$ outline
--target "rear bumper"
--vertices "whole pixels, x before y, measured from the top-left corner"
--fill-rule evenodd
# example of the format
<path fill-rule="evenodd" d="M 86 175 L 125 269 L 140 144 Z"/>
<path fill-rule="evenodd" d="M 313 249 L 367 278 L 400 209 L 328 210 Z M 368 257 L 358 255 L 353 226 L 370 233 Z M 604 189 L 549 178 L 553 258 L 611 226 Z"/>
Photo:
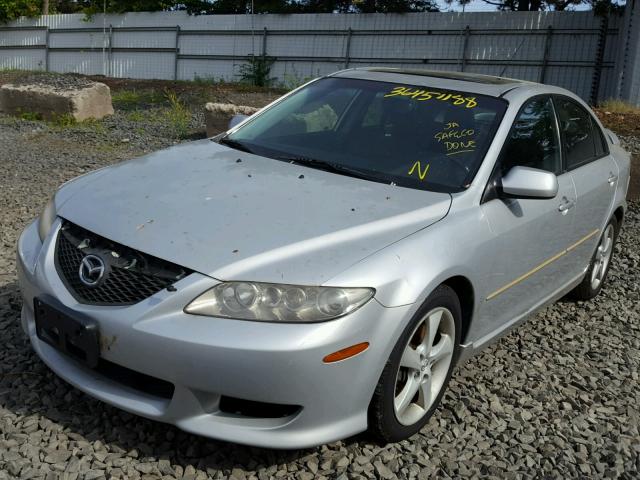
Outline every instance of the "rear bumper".
<path fill-rule="evenodd" d="M 21 236 L 18 247 L 18 271 L 24 299 L 22 322 L 35 351 L 52 370 L 79 389 L 114 406 L 145 417 L 173 424 L 186 431 L 218 439 L 272 448 L 301 448 L 325 443 L 349 436 L 367 429 L 367 408 L 379 377 L 394 344 L 411 313 L 411 307 L 385 308 L 373 300 L 351 315 L 330 322 L 303 325 L 263 323 L 193 316 L 184 313 L 183 308 L 191 299 L 217 283 L 214 279 L 195 273 L 177 283 L 177 292 L 163 291 L 135 305 L 127 307 L 100 307 L 78 304 L 58 277 L 53 261 L 53 240 L 55 232 L 41 245 L 34 222 Z M 53 296 L 64 306 L 98 321 L 101 334 L 101 357 L 110 362 L 172 384 L 174 388 L 170 398 L 160 397 L 89 369 L 41 341 L 35 333 L 33 298 L 42 295 Z M 220 409 L 220 399 L 224 396 L 258 402 L 300 406 L 295 412 L 279 418 L 253 417 L 225 412 Z M 350 359 L 330 365 L 322 363 L 322 358 L 330 353 L 363 341 L 371 343 L 368 350 Z"/>

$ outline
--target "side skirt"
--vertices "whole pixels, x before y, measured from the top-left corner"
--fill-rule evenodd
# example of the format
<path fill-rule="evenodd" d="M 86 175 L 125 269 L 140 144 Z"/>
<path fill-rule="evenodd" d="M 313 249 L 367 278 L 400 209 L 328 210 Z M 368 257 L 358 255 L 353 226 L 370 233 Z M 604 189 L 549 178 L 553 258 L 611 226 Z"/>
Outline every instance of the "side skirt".
<path fill-rule="evenodd" d="M 550 304 L 554 303 L 575 288 L 582 280 L 589 266 L 581 273 L 564 286 L 554 292 L 516 318 L 477 340 L 473 342 L 461 345 L 461 351 L 459 359 L 459 363 L 463 362 L 476 355 L 527 320 L 531 316 Z"/>

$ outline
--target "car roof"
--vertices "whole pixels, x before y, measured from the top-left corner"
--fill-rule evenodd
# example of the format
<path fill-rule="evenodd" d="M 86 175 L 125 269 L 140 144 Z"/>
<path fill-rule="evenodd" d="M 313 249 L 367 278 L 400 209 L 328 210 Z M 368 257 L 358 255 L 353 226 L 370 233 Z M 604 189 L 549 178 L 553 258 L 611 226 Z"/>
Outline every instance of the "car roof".
<path fill-rule="evenodd" d="M 512 90 L 522 87 L 541 87 L 541 84 L 503 77 L 477 74 L 473 73 L 429 70 L 392 68 L 367 67 L 343 70 L 330 75 L 336 77 L 362 79 L 436 88 L 469 92 L 499 97 Z"/>

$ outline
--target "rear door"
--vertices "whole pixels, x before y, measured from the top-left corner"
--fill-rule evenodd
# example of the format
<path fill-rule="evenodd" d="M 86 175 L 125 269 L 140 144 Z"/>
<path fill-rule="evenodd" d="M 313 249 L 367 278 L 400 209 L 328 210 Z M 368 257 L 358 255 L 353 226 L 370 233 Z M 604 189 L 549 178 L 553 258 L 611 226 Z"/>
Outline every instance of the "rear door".
<path fill-rule="evenodd" d="M 565 169 L 572 177 L 576 189 L 577 201 L 574 220 L 577 239 L 589 238 L 574 251 L 575 262 L 571 265 L 575 274 L 586 268 L 592 255 L 601 230 L 608 220 L 614 199 L 619 173 L 618 166 L 609 152 L 607 143 L 601 130 L 587 109 L 571 98 L 563 96 L 553 96 L 560 129 L 565 161 Z"/>
<path fill-rule="evenodd" d="M 559 136 L 551 97 L 546 95 L 532 98 L 523 106 L 515 120 L 499 158 L 481 208 L 495 237 L 489 254 L 493 257 L 492 268 L 485 276 L 482 307 L 480 311 L 481 321 L 476 323 L 483 330 L 476 333 L 481 337 L 509 323 L 569 282 L 571 275 L 567 267 L 571 261 L 563 252 L 575 239 L 573 222 L 574 218 L 576 195 L 571 175 L 563 172 Z M 491 186 L 496 183 L 515 166 L 523 166 L 545 170 L 557 174 L 559 186 L 558 194 L 552 199 L 503 198 L 498 192 L 491 194 Z"/>

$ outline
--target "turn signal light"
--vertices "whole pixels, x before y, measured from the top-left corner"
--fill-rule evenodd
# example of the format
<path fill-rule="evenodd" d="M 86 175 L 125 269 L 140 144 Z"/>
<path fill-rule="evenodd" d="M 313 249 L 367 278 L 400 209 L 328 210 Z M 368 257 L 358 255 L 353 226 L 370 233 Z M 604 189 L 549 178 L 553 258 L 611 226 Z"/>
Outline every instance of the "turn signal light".
<path fill-rule="evenodd" d="M 368 349 L 369 345 L 369 342 L 362 342 L 340 350 L 330 354 L 324 357 L 323 360 L 324 363 L 332 363 L 348 359 Z"/>

